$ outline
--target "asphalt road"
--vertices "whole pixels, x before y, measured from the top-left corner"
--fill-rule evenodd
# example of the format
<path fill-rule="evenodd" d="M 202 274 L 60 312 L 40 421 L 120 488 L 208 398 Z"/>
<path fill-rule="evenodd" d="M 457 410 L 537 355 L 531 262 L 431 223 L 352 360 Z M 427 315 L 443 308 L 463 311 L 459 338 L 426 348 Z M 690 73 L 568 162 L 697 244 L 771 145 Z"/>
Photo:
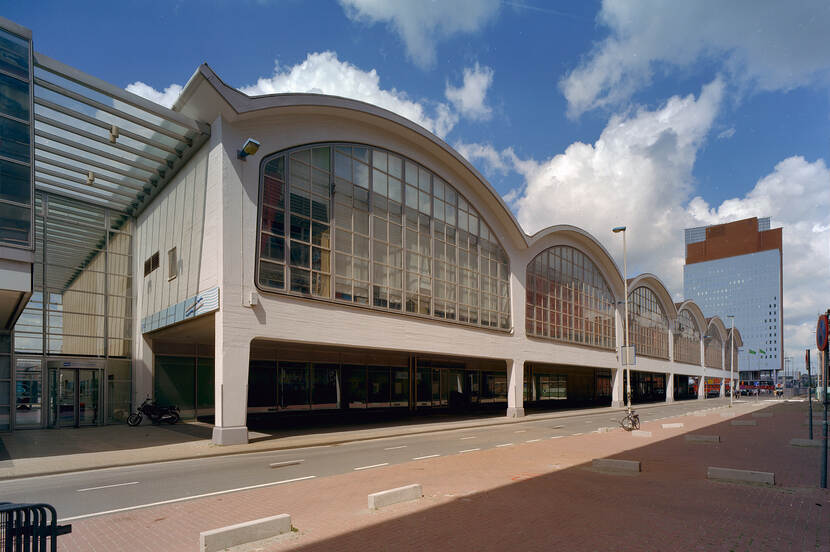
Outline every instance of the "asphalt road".
<path fill-rule="evenodd" d="M 577 410 L 572 416 L 499 425 L 353 442 L 335 445 L 158 463 L 11 480 L 0 482 L 0 500 L 16 502 L 46 502 L 56 507 L 59 517 L 64 521 L 141 507 L 266 486 L 295 483 L 303 480 L 456 454 L 474 454 L 481 450 L 588 433 L 603 427 L 616 427 L 621 414 L 579 414 Z M 638 410 L 643 423 L 717 406 L 712 403 L 692 400 Z"/>

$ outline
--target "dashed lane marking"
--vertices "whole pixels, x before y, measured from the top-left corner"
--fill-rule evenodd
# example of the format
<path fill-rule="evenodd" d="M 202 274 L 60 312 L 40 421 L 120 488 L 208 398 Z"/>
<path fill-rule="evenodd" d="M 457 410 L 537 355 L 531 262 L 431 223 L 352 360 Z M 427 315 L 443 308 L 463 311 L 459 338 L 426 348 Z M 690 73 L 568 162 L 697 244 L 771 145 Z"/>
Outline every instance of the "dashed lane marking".
<path fill-rule="evenodd" d="M 537 442 L 541 441 L 541 439 L 534 439 L 526 441 L 526 443 L 530 443 Z"/>
<path fill-rule="evenodd" d="M 139 484 L 138 480 L 133 482 L 121 483 L 96 487 L 79 489 L 75 492 L 84 492 L 103 489 Z"/>
<path fill-rule="evenodd" d="M 480 451 L 482 449 L 478 448 L 471 448 L 473 449 L 468 449 L 459 451 L 460 454 L 476 451 Z"/>
<path fill-rule="evenodd" d="M 59 523 L 81 519 L 116 513 L 168 504 L 231 493 L 241 491 L 273 486 L 315 478 L 317 476 L 312 475 L 280 481 L 260 484 L 225 490 L 183 497 L 162 501 L 133 506 L 64 518 L 57 520 Z"/>
<path fill-rule="evenodd" d="M 416 457 L 411 460 L 419 460 L 431 458 L 438 457 L 441 455 L 439 454 L 432 454 L 434 455 L 429 455 L 417 457 Z"/>
<path fill-rule="evenodd" d="M 354 471 L 356 471 L 368 469 L 385 466 L 389 465 L 389 463 L 381 463 L 379 464 L 371 465 L 353 468 Z"/>
<path fill-rule="evenodd" d="M 496 448 L 507 447 L 507 446 L 511 446 L 514 444 L 512 443 L 504 443 L 506 444 L 502 444 L 496 445 Z"/>
<path fill-rule="evenodd" d="M 385 451 L 394 450 L 405 448 L 407 448 L 407 446 L 405 445 L 400 445 L 402 446 L 398 446 L 392 447 L 384 448 Z"/>

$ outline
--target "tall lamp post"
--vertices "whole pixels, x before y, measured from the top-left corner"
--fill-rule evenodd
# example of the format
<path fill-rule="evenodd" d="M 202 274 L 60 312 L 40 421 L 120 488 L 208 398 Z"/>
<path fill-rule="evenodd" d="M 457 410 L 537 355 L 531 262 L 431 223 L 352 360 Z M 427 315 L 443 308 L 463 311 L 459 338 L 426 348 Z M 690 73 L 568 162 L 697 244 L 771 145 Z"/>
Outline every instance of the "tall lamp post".
<path fill-rule="evenodd" d="M 731 346 L 730 357 L 730 409 L 733 404 L 733 399 L 735 386 L 734 381 L 734 315 L 727 315 L 727 318 L 731 319 L 730 346 Z"/>
<path fill-rule="evenodd" d="M 625 354 L 621 356 L 625 364 L 627 392 L 626 394 L 627 410 L 629 415 L 631 412 L 631 395 L 632 393 L 630 379 L 630 364 L 627 364 L 629 359 L 626 357 L 629 353 L 628 316 L 627 266 L 625 225 L 612 228 L 612 233 L 617 233 L 622 232 L 623 236 L 624 270 L 623 281 L 624 279 L 624 298 L 625 308 L 624 331 Z"/>

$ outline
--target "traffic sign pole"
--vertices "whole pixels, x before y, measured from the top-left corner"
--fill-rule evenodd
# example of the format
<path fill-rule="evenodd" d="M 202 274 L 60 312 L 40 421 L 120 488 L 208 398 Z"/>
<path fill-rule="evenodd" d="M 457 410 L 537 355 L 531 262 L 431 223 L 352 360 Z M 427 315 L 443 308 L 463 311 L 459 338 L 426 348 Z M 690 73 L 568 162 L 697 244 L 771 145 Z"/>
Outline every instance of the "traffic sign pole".
<path fill-rule="evenodd" d="M 806 368 L 808 376 L 808 393 L 809 415 L 809 439 L 812 440 L 813 438 L 813 422 L 812 399 L 812 383 L 811 372 L 810 349 L 806 349 L 806 357 L 805 355 Z"/>

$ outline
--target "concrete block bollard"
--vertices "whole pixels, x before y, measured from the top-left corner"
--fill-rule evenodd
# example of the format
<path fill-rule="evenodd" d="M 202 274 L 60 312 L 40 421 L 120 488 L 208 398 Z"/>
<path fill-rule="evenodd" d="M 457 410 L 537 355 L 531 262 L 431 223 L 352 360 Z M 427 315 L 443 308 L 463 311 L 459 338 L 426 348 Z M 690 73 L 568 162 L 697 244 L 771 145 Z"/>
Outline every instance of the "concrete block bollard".
<path fill-rule="evenodd" d="M 419 483 L 406 486 L 374 493 L 368 495 L 368 506 L 370 510 L 375 510 L 384 507 L 403 502 L 419 499 L 423 497 L 422 487 Z"/>
<path fill-rule="evenodd" d="M 685 439 L 687 442 L 698 443 L 720 443 L 720 439 L 719 435 L 712 435 L 690 434 L 685 435 Z"/>
<path fill-rule="evenodd" d="M 641 472 L 641 463 L 638 461 L 602 458 L 600 459 L 592 459 L 592 467 L 597 470 L 604 471 L 636 473 Z"/>
<path fill-rule="evenodd" d="M 254 542 L 274 537 L 291 531 L 291 517 L 287 513 L 275 516 L 246 522 L 200 533 L 200 552 L 217 552 L 231 547 Z"/>
<path fill-rule="evenodd" d="M 749 470 L 715 467 L 708 467 L 707 474 L 708 479 L 759 485 L 774 486 L 774 473 Z"/>

